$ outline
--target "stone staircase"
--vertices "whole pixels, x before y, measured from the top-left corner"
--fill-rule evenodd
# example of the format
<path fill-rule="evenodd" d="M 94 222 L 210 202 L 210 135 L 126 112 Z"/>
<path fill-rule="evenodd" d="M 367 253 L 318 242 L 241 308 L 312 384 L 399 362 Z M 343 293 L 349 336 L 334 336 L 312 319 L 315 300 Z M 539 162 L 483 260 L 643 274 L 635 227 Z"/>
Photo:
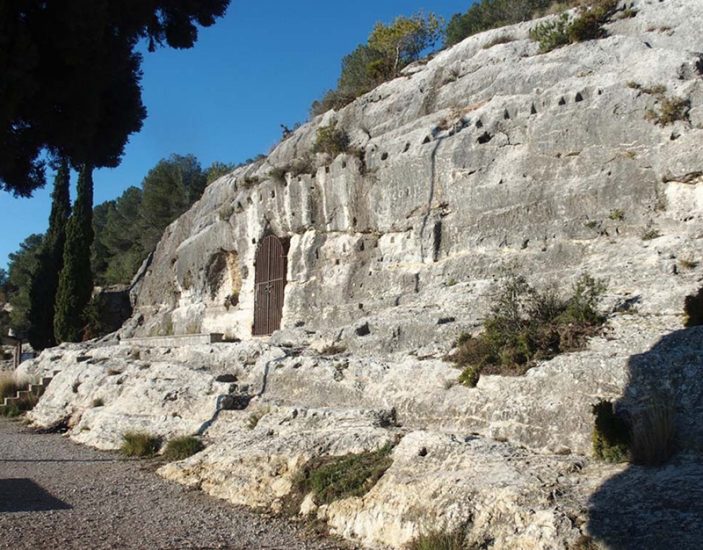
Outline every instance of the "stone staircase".
<path fill-rule="evenodd" d="M 27 389 L 17 391 L 15 396 L 11 397 L 5 397 L 4 402 L 0 404 L 0 415 L 4 415 L 7 408 L 23 401 L 33 396 L 38 399 L 44 393 L 46 388 L 53 378 L 51 377 L 43 377 L 39 383 L 30 383 Z"/>

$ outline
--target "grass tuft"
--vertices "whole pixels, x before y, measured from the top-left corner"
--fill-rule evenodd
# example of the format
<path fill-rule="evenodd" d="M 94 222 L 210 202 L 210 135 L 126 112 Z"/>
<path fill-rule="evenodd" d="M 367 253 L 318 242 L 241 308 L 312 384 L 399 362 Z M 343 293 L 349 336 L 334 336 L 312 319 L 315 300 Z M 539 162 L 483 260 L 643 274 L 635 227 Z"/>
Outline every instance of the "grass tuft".
<path fill-rule="evenodd" d="M 434 531 L 421 535 L 409 543 L 408 550 L 464 550 L 466 547 L 465 539 L 466 535 L 465 531 L 460 529 L 452 532 Z"/>
<path fill-rule="evenodd" d="M 126 456 L 133 457 L 142 457 L 146 458 L 155 456 L 158 452 L 161 446 L 161 439 L 148 433 L 144 432 L 131 431 L 123 434 L 122 438 L 123 440 L 120 452 Z"/>
<path fill-rule="evenodd" d="M 164 458 L 171 461 L 183 460 L 199 452 L 204 449 L 204 445 L 198 438 L 191 436 L 181 436 L 168 441 L 163 456 Z"/>
<path fill-rule="evenodd" d="M 342 456 L 329 456 L 313 458 L 303 467 L 294 480 L 294 486 L 299 494 L 305 495 L 312 492 L 316 503 L 321 504 L 326 504 L 345 498 L 364 495 L 374 486 L 392 464 L 391 453 L 394 445 L 386 444 L 378 450 L 356 454 L 350 454 Z"/>
<path fill-rule="evenodd" d="M 648 408 L 635 417 L 633 421 L 631 448 L 631 461 L 636 464 L 648 466 L 659 466 L 667 462 L 675 452 L 676 437 L 674 408 L 670 401 L 662 400 L 656 400 L 654 406 Z"/>

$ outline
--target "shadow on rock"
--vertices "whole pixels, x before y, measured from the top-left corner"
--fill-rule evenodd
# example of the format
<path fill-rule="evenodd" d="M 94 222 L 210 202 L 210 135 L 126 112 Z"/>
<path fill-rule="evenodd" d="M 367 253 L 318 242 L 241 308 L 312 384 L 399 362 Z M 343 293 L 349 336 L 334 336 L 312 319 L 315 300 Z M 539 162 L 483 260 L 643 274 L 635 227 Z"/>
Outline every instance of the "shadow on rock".
<path fill-rule="evenodd" d="M 633 428 L 633 449 L 645 447 L 655 448 L 664 444 L 661 432 L 668 431 L 674 435 L 674 456 L 663 465 L 653 466 L 630 464 L 626 470 L 606 481 L 590 498 L 588 532 L 594 539 L 610 548 L 619 549 L 700 548 L 703 543 L 703 446 L 703 326 L 676 331 L 663 337 L 649 351 L 631 357 L 628 364 L 629 381 L 615 409 L 627 419 Z M 665 428 L 651 420 L 652 411 L 667 411 Z M 635 457 L 643 455 L 635 451 Z"/>

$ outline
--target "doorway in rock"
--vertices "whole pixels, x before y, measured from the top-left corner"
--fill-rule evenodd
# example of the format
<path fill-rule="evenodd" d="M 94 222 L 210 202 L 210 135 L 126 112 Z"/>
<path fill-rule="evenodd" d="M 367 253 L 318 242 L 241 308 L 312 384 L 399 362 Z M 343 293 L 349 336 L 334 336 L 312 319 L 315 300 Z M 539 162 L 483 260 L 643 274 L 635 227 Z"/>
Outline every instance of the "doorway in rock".
<path fill-rule="evenodd" d="M 254 320 L 252 333 L 254 336 L 267 335 L 280 328 L 282 316 L 287 269 L 287 251 L 286 242 L 273 235 L 267 235 L 260 243 L 256 254 L 255 265 L 255 297 Z"/>

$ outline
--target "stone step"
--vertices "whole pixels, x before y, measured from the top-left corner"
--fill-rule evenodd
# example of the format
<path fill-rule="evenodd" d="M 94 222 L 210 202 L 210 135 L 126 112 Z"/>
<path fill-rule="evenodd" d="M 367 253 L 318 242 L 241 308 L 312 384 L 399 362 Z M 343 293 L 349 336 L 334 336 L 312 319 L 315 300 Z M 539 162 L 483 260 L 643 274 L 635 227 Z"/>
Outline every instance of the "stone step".
<path fill-rule="evenodd" d="M 41 384 L 30 384 L 29 387 L 29 391 L 34 394 L 34 395 L 39 396 L 43 394 L 45 389 L 45 385 Z"/>
<path fill-rule="evenodd" d="M 19 399 L 16 395 L 15 397 L 5 397 L 4 402 L 4 406 L 6 407 L 16 403 L 20 400 Z"/>
<path fill-rule="evenodd" d="M 45 388 L 51 382 L 53 378 L 51 377 L 43 377 L 40 382 Z"/>
<path fill-rule="evenodd" d="M 193 334 L 166 336 L 143 337 L 137 338 L 124 339 L 120 341 L 120 345 L 130 345 L 160 347 L 175 347 L 187 345 L 207 345 L 215 343 L 222 343 L 224 340 L 224 335 L 221 333 L 208 333 L 204 334 Z"/>

